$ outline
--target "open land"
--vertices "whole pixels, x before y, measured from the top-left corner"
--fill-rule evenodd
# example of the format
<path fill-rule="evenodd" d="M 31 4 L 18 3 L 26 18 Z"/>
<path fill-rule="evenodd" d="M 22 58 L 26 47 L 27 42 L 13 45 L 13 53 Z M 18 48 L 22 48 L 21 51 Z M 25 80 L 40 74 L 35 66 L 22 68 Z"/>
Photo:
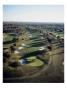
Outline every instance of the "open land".
<path fill-rule="evenodd" d="M 7 83 L 10 82 L 14 83 L 12 82 L 31 83 L 63 83 L 64 81 L 64 24 L 60 23 L 28 23 L 8 22 L 4 22 L 3 25 L 3 82 Z"/>

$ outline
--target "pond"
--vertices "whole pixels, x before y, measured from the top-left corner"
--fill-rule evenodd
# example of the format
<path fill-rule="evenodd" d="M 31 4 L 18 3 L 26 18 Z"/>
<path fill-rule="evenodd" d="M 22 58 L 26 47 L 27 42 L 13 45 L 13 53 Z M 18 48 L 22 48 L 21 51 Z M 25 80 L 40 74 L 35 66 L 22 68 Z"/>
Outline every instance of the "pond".
<path fill-rule="evenodd" d="M 20 59 L 18 62 L 21 64 L 27 64 L 27 61 L 24 59 Z"/>

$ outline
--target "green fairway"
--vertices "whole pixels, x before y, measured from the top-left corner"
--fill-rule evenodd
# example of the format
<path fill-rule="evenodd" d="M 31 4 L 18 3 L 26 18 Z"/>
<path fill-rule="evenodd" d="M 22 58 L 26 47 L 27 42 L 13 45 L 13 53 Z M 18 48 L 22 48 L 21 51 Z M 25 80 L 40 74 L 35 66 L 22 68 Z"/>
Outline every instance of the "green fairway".
<path fill-rule="evenodd" d="M 8 34 L 4 34 L 3 36 L 3 40 L 4 42 L 8 41 L 12 41 L 14 37 L 13 35 Z"/>
<path fill-rule="evenodd" d="M 64 37 L 64 33 L 62 32 L 53 32 L 54 35 L 59 35 L 60 37 Z"/>
<path fill-rule="evenodd" d="M 40 48 L 38 47 L 31 47 L 29 48 L 25 48 L 26 53 L 30 53 L 38 50 Z"/>

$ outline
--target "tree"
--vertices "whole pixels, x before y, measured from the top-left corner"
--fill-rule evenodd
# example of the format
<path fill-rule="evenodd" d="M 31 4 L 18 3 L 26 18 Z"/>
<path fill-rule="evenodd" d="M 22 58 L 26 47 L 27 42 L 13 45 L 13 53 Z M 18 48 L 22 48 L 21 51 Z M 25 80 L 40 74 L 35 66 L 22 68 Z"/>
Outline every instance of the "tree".
<path fill-rule="evenodd" d="M 51 52 L 52 48 L 50 45 L 48 46 L 47 47 Z"/>
<path fill-rule="evenodd" d="M 10 58 L 10 53 L 8 52 L 4 52 L 3 55 L 3 63 L 6 63 L 8 61 L 6 60 Z"/>
<path fill-rule="evenodd" d="M 15 61 L 13 62 L 9 62 L 9 66 L 14 67 L 18 67 L 20 65 L 19 62 Z"/>
<path fill-rule="evenodd" d="M 15 47 L 12 45 L 10 48 L 12 53 L 15 51 Z"/>
<path fill-rule="evenodd" d="M 52 41 L 52 39 L 48 37 L 47 38 L 48 42 L 51 43 Z"/>

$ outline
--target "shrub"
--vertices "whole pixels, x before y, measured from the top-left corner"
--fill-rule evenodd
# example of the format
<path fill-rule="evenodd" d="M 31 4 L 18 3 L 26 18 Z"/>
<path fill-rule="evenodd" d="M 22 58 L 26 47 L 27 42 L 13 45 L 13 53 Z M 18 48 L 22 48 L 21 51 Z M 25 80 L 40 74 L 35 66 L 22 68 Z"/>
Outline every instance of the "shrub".
<path fill-rule="evenodd" d="M 20 66 L 20 63 L 16 61 L 12 61 L 14 62 L 9 62 L 9 66 L 13 67 L 17 67 Z"/>
<path fill-rule="evenodd" d="M 6 60 L 10 58 L 10 53 L 8 52 L 4 52 L 3 55 L 3 63 L 6 63 L 8 61 Z"/>
<path fill-rule="evenodd" d="M 47 47 L 51 52 L 52 48 L 50 45 L 48 46 Z"/>

